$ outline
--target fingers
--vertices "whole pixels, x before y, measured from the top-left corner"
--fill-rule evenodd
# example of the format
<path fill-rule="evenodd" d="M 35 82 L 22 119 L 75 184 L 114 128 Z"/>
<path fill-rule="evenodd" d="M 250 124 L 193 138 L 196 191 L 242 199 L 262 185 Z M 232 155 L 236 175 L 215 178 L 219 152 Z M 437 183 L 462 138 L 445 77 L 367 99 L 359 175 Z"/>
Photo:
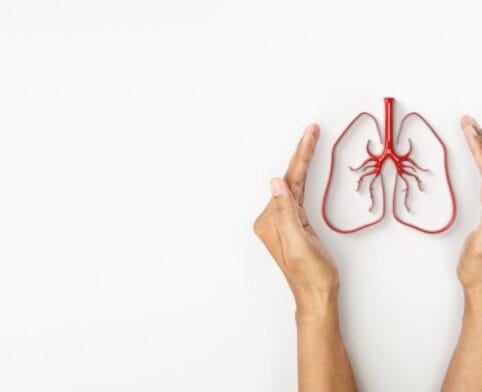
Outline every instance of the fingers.
<path fill-rule="evenodd" d="M 320 134 L 320 129 L 317 124 L 313 124 L 306 127 L 304 134 L 297 147 L 291 159 L 286 173 L 284 177 L 296 203 L 301 204 L 303 203 L 306 174 L 317 142 Z"/>
<path fill-rule="evenodd" d="M 274 178 L 270 183 L 272 196 L 274 220 L 281 242 L 282 248 L 286 259 L 293 249 L 297 249 L 304 236 L 304 230 L 299 217 L 296 203 L 286 182 L 282 179 Z"/>
<path fill-rule="evenodd" d="M 299 245 L 305 238 L 306 233 L 316 236 L 308 221 L 303 209 L 299 207 L 303 200 L 304 185 L 307 171 L 320 131 L 318 125 L 314 124 L 307 127 L 303 136 L 298 145 L 294 154 L 291 159 L 288 169 L 283 179 L 275 179 L 271 181 L 272 198 L 266 208 L 254 223 L 254 230 L 258 237 L 262 240 L 277 262 L 283 262 L 286 258 L 286 252 L 290 253 L 294 250 L 300 249 Z"/>
<path fill-rule="evenodd" d="M 479 126 L 475 120 L 471 117 L 466 115 L 461 120 L 461 125 L 467 142 L 470 150 L 482 175 L 482 135 L 481 130 Z"/>

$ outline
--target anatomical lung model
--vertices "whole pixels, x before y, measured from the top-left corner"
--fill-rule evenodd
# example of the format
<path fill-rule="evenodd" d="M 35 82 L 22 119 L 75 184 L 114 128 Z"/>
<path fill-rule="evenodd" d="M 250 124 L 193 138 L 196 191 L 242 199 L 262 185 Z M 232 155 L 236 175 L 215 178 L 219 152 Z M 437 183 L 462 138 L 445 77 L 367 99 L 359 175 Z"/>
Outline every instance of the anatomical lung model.
<path fill-rule="evenodd" d="M 404 225 L 428 234 L 436 234 L 445 231 L 453 224 L 456 214 L 456 207 L 453 189 L 449 176 L 446 147 L 439 135 L 423 116 L 415 112 L 409 113 L 402 118 L 397 134 L 394 134 L 394 98 L 384 98 L 385 118 L 384 139 L 376 118 L 370 113 L 362 112 L 353 119 L 335 142 L 332 150 L 330 171 L 322 202 L 322 215 L 327 225 L 336 232 L 346 234 L 353 233 L 381 222 L 385 216 L 388 189 L 385 184 L 387 175 L 393 180 L 392 207 L 392 213 L 395 220 Z M 355 147 L 347 148 L 348 139 L 355 140 Z M 371 132 L 372 139 L 362 135 Z"/>

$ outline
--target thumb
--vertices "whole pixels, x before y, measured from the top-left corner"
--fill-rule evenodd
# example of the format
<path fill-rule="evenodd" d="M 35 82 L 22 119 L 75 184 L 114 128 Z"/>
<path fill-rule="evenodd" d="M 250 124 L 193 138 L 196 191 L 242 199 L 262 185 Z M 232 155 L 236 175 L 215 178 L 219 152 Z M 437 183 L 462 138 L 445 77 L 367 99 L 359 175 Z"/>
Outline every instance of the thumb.
<path fill-rule="evenodd" d="M 297 205 L 291 192 L 286 182 L 282 179 L 278 178 L 273 178 L 270 183 L 273 203 L 274 207 L 273 209 L 274 219 L 278 233 L 280 237 L 283 249 L 286 252 L 290 246 L 296 244 L 303 235 L 303 228 L 298 214 Z"/>

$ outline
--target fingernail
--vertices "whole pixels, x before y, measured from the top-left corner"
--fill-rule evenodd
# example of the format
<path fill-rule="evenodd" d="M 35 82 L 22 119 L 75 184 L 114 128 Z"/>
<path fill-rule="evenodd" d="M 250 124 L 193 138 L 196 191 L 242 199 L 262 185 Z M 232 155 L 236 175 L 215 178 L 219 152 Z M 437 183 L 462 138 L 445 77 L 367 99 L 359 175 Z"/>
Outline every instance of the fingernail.
<path fill-rule="evenodd" d="M 271 193 L 273 197 L 277 197 L 281 195 L 282 193 L 282 188 L 280 179 L 276 178 L 275 178 L 270 181 L 270 183 Z"/>
<path fill-rule="evenodd" d="M 307 140 L 309 135 L 313 135 L 315 139 L 317 139 L 319 134 L 319 127 L 315 122 L 307 127 L 306 128 L 304 132 L 303 138 L 303 142 Z"/>

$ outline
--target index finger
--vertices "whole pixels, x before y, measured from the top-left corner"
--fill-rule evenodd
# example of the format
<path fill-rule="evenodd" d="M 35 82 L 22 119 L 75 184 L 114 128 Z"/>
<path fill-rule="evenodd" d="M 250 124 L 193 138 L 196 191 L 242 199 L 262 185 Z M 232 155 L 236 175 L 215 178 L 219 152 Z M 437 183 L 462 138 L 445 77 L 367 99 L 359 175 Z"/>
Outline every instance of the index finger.
<path fill-rule="evenodd" d="M 298 204 L 302 205 L 304 196 L 304 189 L 307 171 L 317 142 L 320 134 L 320 127 L 316 124 L 310 124 L 305 130 L 304 134 L 297 147 L 291 159 L 284 177 L 293 195 L 295 200 Z"/>
<path fill-rule="evenodd" d="M 461 120 L 461 125 L 463 129 L 465 136 L 467 142 L 472 154 L 482 175 L 482 135 L 481 130 L 477 122 L 471 117 L 466 115 Z"/>

